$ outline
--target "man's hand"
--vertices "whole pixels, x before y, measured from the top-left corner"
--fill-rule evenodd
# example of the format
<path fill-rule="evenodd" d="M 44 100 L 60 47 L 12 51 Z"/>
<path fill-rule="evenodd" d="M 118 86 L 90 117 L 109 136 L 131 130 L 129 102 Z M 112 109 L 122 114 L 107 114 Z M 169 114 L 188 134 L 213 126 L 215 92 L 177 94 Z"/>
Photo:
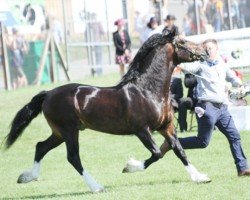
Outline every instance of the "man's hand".
<path fill-rule="evenodd" d="M 130 52 L 127 48 L 125 51 L 125 55 L 128 56 L 130 55 Z"/>
<path fill-rule="evenodd" d="M 179 66 L 176 66 L 174 69 L 173 74 L 180 74 L 182 70 Z"/>
<path fill-rule="evenodd" d="M 238 90 L 239 91 L 239 95 L 242 97 L 244 97 L 246 94 L 246 90 L 244 85 L 241 85 Z"/>
<path fill-rule="evenodd" d="M 232 99 L 241 99 L 246 96 L 246 90 L 244 86 L 242 84 L 240 87 L 233 89 L 232 88 L 229 92 L 229 98 Z"/>

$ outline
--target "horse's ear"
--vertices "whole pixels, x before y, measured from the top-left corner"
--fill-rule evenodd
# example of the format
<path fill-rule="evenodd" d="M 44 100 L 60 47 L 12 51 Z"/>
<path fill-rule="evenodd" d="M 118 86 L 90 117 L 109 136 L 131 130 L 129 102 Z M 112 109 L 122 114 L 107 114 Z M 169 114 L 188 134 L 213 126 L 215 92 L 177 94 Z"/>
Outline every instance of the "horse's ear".
<path fill-rule="evenodd" d="M 169 29 L 167 27 L 164 27 L 163 31 L 162 29 L 162 35 L 164 36 L 168 36 L 170 33 Z"/>
<path fill-rule="evenodd" d="M 167 36 L 169 38 L 173 38 L 178 35 L 178 30 L 177 26 L 173 26 L 171 30 L 170 30 L 166 27 L 163 29 L 162 34 L 163 36 Z"/>
<path fill-rule="evenodd" d="M 178 31 L 179 33 L 178 28 L 178 27 L 174 25 L 172 28 L 171 33 L 172 31 L 173 37 L 178 36 Z"/>

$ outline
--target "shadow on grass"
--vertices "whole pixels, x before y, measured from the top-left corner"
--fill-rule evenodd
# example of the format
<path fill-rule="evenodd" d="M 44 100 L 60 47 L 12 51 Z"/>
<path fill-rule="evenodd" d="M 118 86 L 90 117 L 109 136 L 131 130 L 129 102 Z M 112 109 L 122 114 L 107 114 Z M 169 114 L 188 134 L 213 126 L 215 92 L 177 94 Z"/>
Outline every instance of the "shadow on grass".
<path fill-rule="evenodd" d="M 61 194 L 55 194 L 39 195 L 35 195 L 20 197 L 13 198 L 13 197 L 11 198 L 7 197 L 9 198 L 2 197 L 4 198 L 0 198 L 0 200 L 15 200 L 20 199 L 18 200 L 23 199 L 46 199 L 53 198 L 64 197 L 75 196 L 79 196 L 89 194 L 93 194 L 93 193 L 89 191 L 90 192 L 76 192 Z"/>
<path fill-rule="evenodd" d="M 121 184 L 117 185 L 112 185 L 112 186 L 110 185 L 105 187 L 107 190 L 108 188 L 111 189 L 121 188 L 134 187 L 151 186 L 155 186 L 154 187 L 158 185 L 171 184 L 179 184 L 188 183 L 192 183 L 192 181 L 186 180 L 162 180 L 160 181 L 155 181 L 143 182 L 139 182 L 131 184 L 131 182 Z"/>
<path fill-rule="evenodd" d="M 117 185 L 114 186 L 114 185 L 105 186 L 106 191 L 102 193 L 107 193 L 110 191 L 120 188 L 120 189 L 130 187 L 152 186 L 155 186 L 165 184 L 174 184 L 187 183 L 191 181 L 176 180 L 166 181 L 161 180 L 163 181 L 152 182 L 154 181 L 144 182 L 139 182 L 134 184 L 128 183 L 121 184 Z M 8 200 L 33 199 L 46 199 L 62 197 L 79 196 L 86 195 L 90 195 L 90 194 L 94 195 L 99 194 L 103 194 L 101 193 L 93 193 L 89 191 L 85 192 L 76 192 L 60 194 L 55 194 L 39 195 L 35 195 L 19 197 L 1 197 L 0 200 Z"/>

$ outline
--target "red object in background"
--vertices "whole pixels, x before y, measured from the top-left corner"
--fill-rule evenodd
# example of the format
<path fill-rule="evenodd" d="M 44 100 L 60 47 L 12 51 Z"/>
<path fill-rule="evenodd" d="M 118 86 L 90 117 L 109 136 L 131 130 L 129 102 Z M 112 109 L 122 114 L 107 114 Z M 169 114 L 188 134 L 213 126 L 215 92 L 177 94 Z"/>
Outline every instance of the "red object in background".
<path fill-rule="evenodd" d="M 123 25 L 127 22 L 122 18 L 118 19 L 114 22 L 114 25 L 119 26 Z"/>
<path fill-rule="evenodd" d="M 243 79 L 243 75 L 242 72 L 236 70 L 232 70 L 235 72 L 236 76 L 242 80 Z"/>

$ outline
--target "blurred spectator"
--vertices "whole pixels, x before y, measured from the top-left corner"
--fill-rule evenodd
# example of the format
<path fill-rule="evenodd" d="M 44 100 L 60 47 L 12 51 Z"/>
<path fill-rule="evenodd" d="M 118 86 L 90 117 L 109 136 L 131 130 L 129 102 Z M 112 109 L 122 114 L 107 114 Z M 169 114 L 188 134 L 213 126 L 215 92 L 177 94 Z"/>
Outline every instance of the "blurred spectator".
<path fill-rule="evenodd" d="M 143 34 L 145 29 L 145 27 L 143 19 L 139 11 L 136 11 L 135 14 L 135 20 L 134 18 L 135 22 L 135 30 L 139 35 L 139 37 L 141 44 L 144 42 Z"/>
<path fill-rule="evenodd" d="M 90 37 L 92 42 L 99 43 L 103 41 L 104 37 L 104 31 L 103 27 L 101 23 L 97 18 L 97 14 L 96 13 L 92 13 L 91 16 L 91 21 L 89 25 L 90 31 Z M 102 72 L 102 67 L 101 69 L 102 61 L 102 46 L 99 44 L 95 44 L 94 48 L 95 60 L 95 65 L 97 65 L 97 67 L 96 69 L 92 69 L 92 75 L 94 75 L 96 73 L 100 75 Z"/>
<path fill-rule="evenodd" d="M 240 10 L 239 0 L 229 0 L 224 2 L 224 22 L 223 29 L 225 30 L 229 30 L 230 28 L 230 17 L 232 21 L 232 28 L 234 29 L 239 28 L 241 27 Z M 228 7 L 230 4 L 230 16 L 228 12 Z"/>
<path fill-rule="evenodd" d="M 43 6 L 42 6 L 38 4 L 33 4 L 29 3 L 25 5 L 22 13 L 27 23 L 28 24 L 36 28 L 38 32 L 39 31 L 42 30 L 46 25 L 45 26 L 46 21 L 46 17 L 45 15 Z"/>
<path fill-rule="evenodd" d="M 250 7 L 250 1 L 248 0 L 246 0 L 245 3 L 245 10 L 246 12 L 244 14 L 246 25 L 246 27 L 250 27 L 250 11 L 249 13 Z"/>
<path fill-rule="evenodd" d="M 143 35 L 142 40 L 144 43 L 150 36 L 154 34 L 153 31 L 156 30 L 159 25 L 157 20 L 156 17 L 151 17 L 148 23 L 147 24 L 146 30 L 145 28 Z"/>
<path fill-rule="evenodd" d="M 205 6 L 208 4 L 206 3 L 205 2 L 200 0 L 198 4 L 198 9 L 200 21 L 200 30 L 201 34 L 208 33 L 208 32 L 212 32 L 211 28 L 213 27 L 209 24 L 208 25 L 207 15 L 206 17 Z"/>
<path fill-rule="evenodd" d="M 239 4 L 240 16 L 240 28 L 244 28 L 246 27 L 245 16 L 247 12 L 248 14 L 248 10 L 246 4 L 246 0 L 239 0 Z"/>
<path fill-rule="evenodd" d="M 51 24 L 52 22 L 51 26 L 53 33 L 54 38 L 57 43 L 59 44 L 63 43 L 64 39 L 64 33 L 63 28 L 61 23 L 55 16 L 51 16 Z"/>
<path fill-rule="evenodd" d="M 171 102 L 171 103 L 174 109 L 174 111 L 177 111 L 179 106 L 179 101 L 183 96 L 183 89 L 181 77 L 178 76 L 179 72 L 177 67 L 173 72 L 170 85 Z"/>
<path fill-rule="evenodd" d="M 190 35 L 197 34 L 198 32 L 197 27 L 197 23 L 195 11 L 196 11 L 195 1 L 188 1 L 186 0 L 185 3 L 187 3 L 188 7 L 187 13 L 184 18 L 183 21 L 183 26 L 184 34 L 186 35 Z M 205 9 L 208 4 L 209 3 L 205 0 L 197 0 L 196 3 L 198 12 L 197 16 L 199 17 L 200 30 L 200 34 L 201 33 L 211 32 L 211 25 L 208 24 L 207 18 L 206 14 Z"/>
<path fill-rule="evenodd" d="M 182 27 L 183 29 L 184 35 L 189 36 L 187 35 L 192 35 L 193 31 L 192 33 L 192 20 L 189 16 L 189 15 L 186 14 L 183 19 L 183 23 Z"/>
<path fill-rule="evenodd" d="M 116 64 L 118 64 L 120 69 L 120 75 L 123 76 L 125 72 L 125 66 L 123 65 L 130 63 L 132 58 L 131 55 L 131 49 L 130 51 L 131 46 L 131 42 L 130 37 L 128 33 L 124 28 L 125 20 L 123 19 L 119 19 L 114 22 L 114 25 L 118 26 L 117 27 L 117 31 L 113 33 L 113 39 L 116 50 Z"/>
<path fill-rule="evenodd" d="M 153 35 L 154 34 L 158 33 L 162 33 L 163 29 L 165 31 L 169 30 L 167 31 L 171 31 L 173 27 L 174 29 L 175 27 L 176 33 L 178 36 L 179 34 L 179 30 L 177 26 L 175 25 L 176 17 L 173 15 L 167 15 L 165 19 L 164 20 L 164 24 L 161 25 L 156 27 L 154 30 L 149 33 L 149 37 Z"/>
<path fill-rule="evenodd" d="M 35 15 L 35 10 L 32 8 L 30 3 L 29 3 L 26 5 L 25 6 L 23 10 L 23 15 L 25 18 L 25 19 L 29 25 L 34 25 L 35 21 L 36 13 Z"/>
<path fill-rule="evenodd" d="M 188 125 L 187 122 L 187 110 L 193 110 L 197 101 L 195 93 L 195 88 L 197 84 L 197 81 L 195 76 L 191 74 L 187 73 L 189 74 L 185 74 L 184 83 L 185 87 L 188 88 L 188 92 L 187 97 L 182 98 L 179 100 L 179 104 L 178 113 L 179 113 L 178 118 L 178 122 L 180 126 L 180 131 L 182 132 L 186 132 L 187 130 Z"/>
<path fill-rule="evenodd" d="M 26 76 L 23 70 L 24 56 L 28 51 L 28 47 L 27 43 L 24 38 L 19 32 L 17 28 L 12 28 L 12 37 L 10 37 L 6 38 L 6 43 L 10 50 L 11 54 L 11 64 L 13 72 L 13 79 L 12 83 L 13 89 L 14 89 L 25 86 L 28 84 Z"/>
<path fill-rule="evenodd" d="M 222 26 L 224 21 L 223 10 L 223 2 L 220 0 L 209 0 L 211 1 L 207 4 L 206 11 L 207 18 L 209 23 L 212 24 L 213 27 L 215 32 L 221 31 L 222 30 Z"/>
<path fill-rule="evenodd" d="M 164 22 L 165 27 L 163 28 L 165 28 L 169 31 L 173 30 L 171 29 L 175 27 L 176 29 L 176 34 L 179 35 L 179 30 L 177 26 L 175 25 L 176 17 L 173 15 L 167 15 L 165 19 L 164 20 L 165 24 Z"/>
<path fill-rule="evenodd" d="M 233 26 L 233 28 L 240 28 L 241 24 L 240 26 L 240 12 L 238 0 L 230 0 L 231 2 L 231 14 Z"/>

